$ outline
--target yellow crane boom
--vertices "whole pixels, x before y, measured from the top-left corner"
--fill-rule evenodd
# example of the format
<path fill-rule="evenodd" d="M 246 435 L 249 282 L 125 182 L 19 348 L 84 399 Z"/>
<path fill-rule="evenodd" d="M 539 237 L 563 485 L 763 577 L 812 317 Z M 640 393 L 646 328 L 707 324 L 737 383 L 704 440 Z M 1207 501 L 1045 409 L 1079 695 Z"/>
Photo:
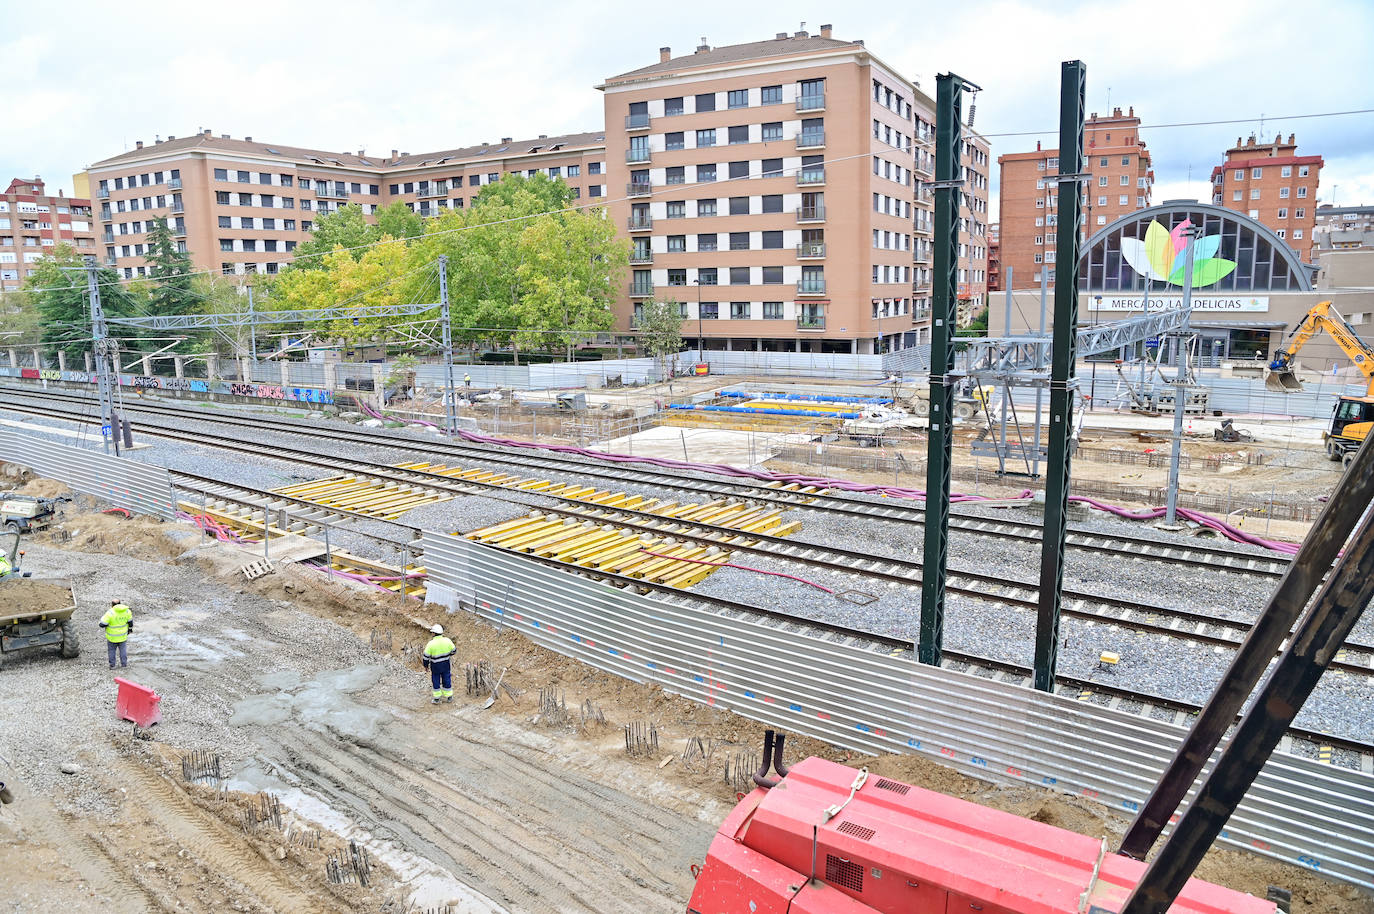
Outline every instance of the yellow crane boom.
<path fill-rule="evenodd" d="M 1293 368 L 1293 360 L 1307 343 L 1322 330 L 1328 333 L 1351 361 L 1361 370 L 1367 381 L 1367 396 L 1374 397 L 1374 350 L 1367 346 L 1335 308 L 1330 300 L 1320 302 L 1313 307 L 1285 341 L 1283 347 L 1276 351 L 1275 358 L 1270 364 L 1270 371 L 1266 378 L 1266 387 L 1281 391 L 1291 391 L 1304 389 Z"/>

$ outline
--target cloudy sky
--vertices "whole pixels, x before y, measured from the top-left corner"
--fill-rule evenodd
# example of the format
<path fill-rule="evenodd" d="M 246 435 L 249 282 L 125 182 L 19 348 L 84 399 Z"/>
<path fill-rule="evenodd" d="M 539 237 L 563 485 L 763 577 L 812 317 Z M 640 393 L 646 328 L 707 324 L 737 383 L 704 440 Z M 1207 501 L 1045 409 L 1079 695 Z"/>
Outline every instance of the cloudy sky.
<path fill-rule="evenodd" d="M 1145 121 L 1145 138 L 1156 160 L 1156 201 L 1177 197 L 1206 198 L 1209 172 L 1239 135 L 1255 132 L 1297 134 L 1301 153 L 1324 155 L 1321 202 L 1374 204 L 1374 114 L 1297 119 L 1292 116 L 1374 108 L 1374 60 L 1366 52 L 1374 27 L 1374 2 L 1335 0 L 1316 5 L 1270 0 L 1210 6 L 1192 2 L 984 2 L 893 4 L 743 3 L 705 0 L 679 4 L 546 2 L 471 5 L 420 0 L 201 3 L 125 2 L 118 5 L 72 0 L 59 7 L 36 5 L 0 38 L 11 102 L 0 139 L 2 177 L 42 175 L 54 191 L 87 164 L 164 135 L 187 135 L 199 129 L 328 150 L 427 151 L 498 139 L 600 129 L 603 97 L 592 87 L 610 75 L 656 62 L 660 45 L 687 53 L 703 37 L 714 46 L 764 39 L 776 33 L 833 22 L 836 38 L 856 39 L 933 94 L 935 73 L 950 69 L 982 86 L 975 127 L 986 134 L 1044 131 L 1047 146 L 1054 143 L 1059 61 L 1078 57 L 1087 63 L 1089 111 L 1132 105 Z M 994 137 L 993 155 L 1033 148 L 1036 136 Z M 1150 129 L 1152 124 L 1242 119 L 1240 124 Z"/>

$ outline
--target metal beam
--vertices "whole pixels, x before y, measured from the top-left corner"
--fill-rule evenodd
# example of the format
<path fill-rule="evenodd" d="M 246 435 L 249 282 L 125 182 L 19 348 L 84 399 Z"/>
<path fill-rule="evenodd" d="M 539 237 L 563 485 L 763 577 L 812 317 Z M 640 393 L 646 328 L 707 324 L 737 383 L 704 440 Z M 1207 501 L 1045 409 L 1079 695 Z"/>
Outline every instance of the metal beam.
<path fill-rule="evenodd" d="M 956 320 L 958 216 L 960 164 L 962 140 L 961 107 L 964 80 L 951 73 L 937 75 L 934 243 L 930 401 L 921 605 L 917 654 L 919 662 L 938 666 L 941 662 L 944 620 L 951 478 L 953 398 L 955 382 L 953 336 Z"/>
<path fill-rule="evenodd" d="M 218 314 L 174 315 L 127 318 L 106 317 L 106 323 L 158 330 L 187 330 L 248 327 L 260 325 L 409 316 L 440 308 L 440 303 L 409 304 L 272 311 L 249 311 Z"/>
<path fill-rule="evenodd" d="M 1374 451 L 1366 439 L 1330 502 L 1338 511 L 1323 513 L 1320 524 L 1337 516 L 1359 519 L 1359 530 L 1334 567 L 1312 608 L 1303 616 L 1290 641 L 1204 783 L 1122 909 L 1122 914 L 1162 914 L 1167 911 L 1235 810 L 1374 595 L 1374 513 L 1369 512 L 1369 502 L 1347 498 L 1347 489 L 1368 491 L 1374 471 Z M 1302 574 L 1318 581 L 1327 567 L 1317 558 Z"/>
<path fill-rule="evenodd" d="M 1053 330 L 1047 460 L 1045 466 L 1045 502 L 1033 679 L 1036 690 L 1054 691 L 1060 621 L 1060 611 L 1070 474 L 1070 438 L 1073 427 L 1078 306 L 1078 273 L 1081 213 L 1080 200 L 1081 189 L 1078 181 L 1059 181 Z M 1059 168 L 1062 175 L 1077 175 L 1082 173 L 1086 66 L 1080 61 L 1067 61 L 1061 65 Z"/>

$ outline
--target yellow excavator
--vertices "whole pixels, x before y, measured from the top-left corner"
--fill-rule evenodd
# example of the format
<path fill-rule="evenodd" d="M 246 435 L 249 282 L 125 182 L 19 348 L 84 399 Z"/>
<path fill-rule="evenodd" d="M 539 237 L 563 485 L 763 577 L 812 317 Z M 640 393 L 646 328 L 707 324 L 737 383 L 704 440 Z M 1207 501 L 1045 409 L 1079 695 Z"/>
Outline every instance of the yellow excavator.
<path fill-rule="evenodd" d="M 1320 331 L 1325 330 L 1364 375 L 1368 383 L 1366 394 L 1360 397 L 1340 396 L 1336 405 L 1329 430 L 1323 434 L 1327 453 L 1331 460 L 1350 464 L 1355 452 L 1374 426 L 1374 350 L 1364 343 L 1330 301 L 1322 301 L 1313 307 L 1277 351 L 1266 375 L 1266 388 L 1281 392 L 1301 391 L 1303 387 L 1295 372 L 1294 360 L 1303 347 Z"/>

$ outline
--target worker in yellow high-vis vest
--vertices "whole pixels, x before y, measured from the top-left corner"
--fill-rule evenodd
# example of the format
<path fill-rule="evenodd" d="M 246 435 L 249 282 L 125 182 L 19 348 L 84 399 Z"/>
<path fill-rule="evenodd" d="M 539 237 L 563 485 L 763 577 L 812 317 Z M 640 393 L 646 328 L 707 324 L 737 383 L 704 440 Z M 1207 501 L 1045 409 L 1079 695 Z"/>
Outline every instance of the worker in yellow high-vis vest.
<path fill-rule="evenodd" d="M 131 608 L 120 600 L 113 600 L 110 610 L 106 612 L 99 622 L 100 627 L 105 630 L 109 667 L 114 670 L 117 653 L 121 667 L 127 667 L 127 639 L 133 630 L 133 621 Z"/>
<path fill-rule="evenodd" d="M 432 627 L 431 631 L 434 636 L 424 647 L 422 662 L 430 672 L 432 685 L 432 703 L 438 704 L 441 699 L 452 703 L 453 693 L 451 675 L 451 660 L 456 652 L 456 645 L 443 634 L 443 627 L 437 624 Z"/>

